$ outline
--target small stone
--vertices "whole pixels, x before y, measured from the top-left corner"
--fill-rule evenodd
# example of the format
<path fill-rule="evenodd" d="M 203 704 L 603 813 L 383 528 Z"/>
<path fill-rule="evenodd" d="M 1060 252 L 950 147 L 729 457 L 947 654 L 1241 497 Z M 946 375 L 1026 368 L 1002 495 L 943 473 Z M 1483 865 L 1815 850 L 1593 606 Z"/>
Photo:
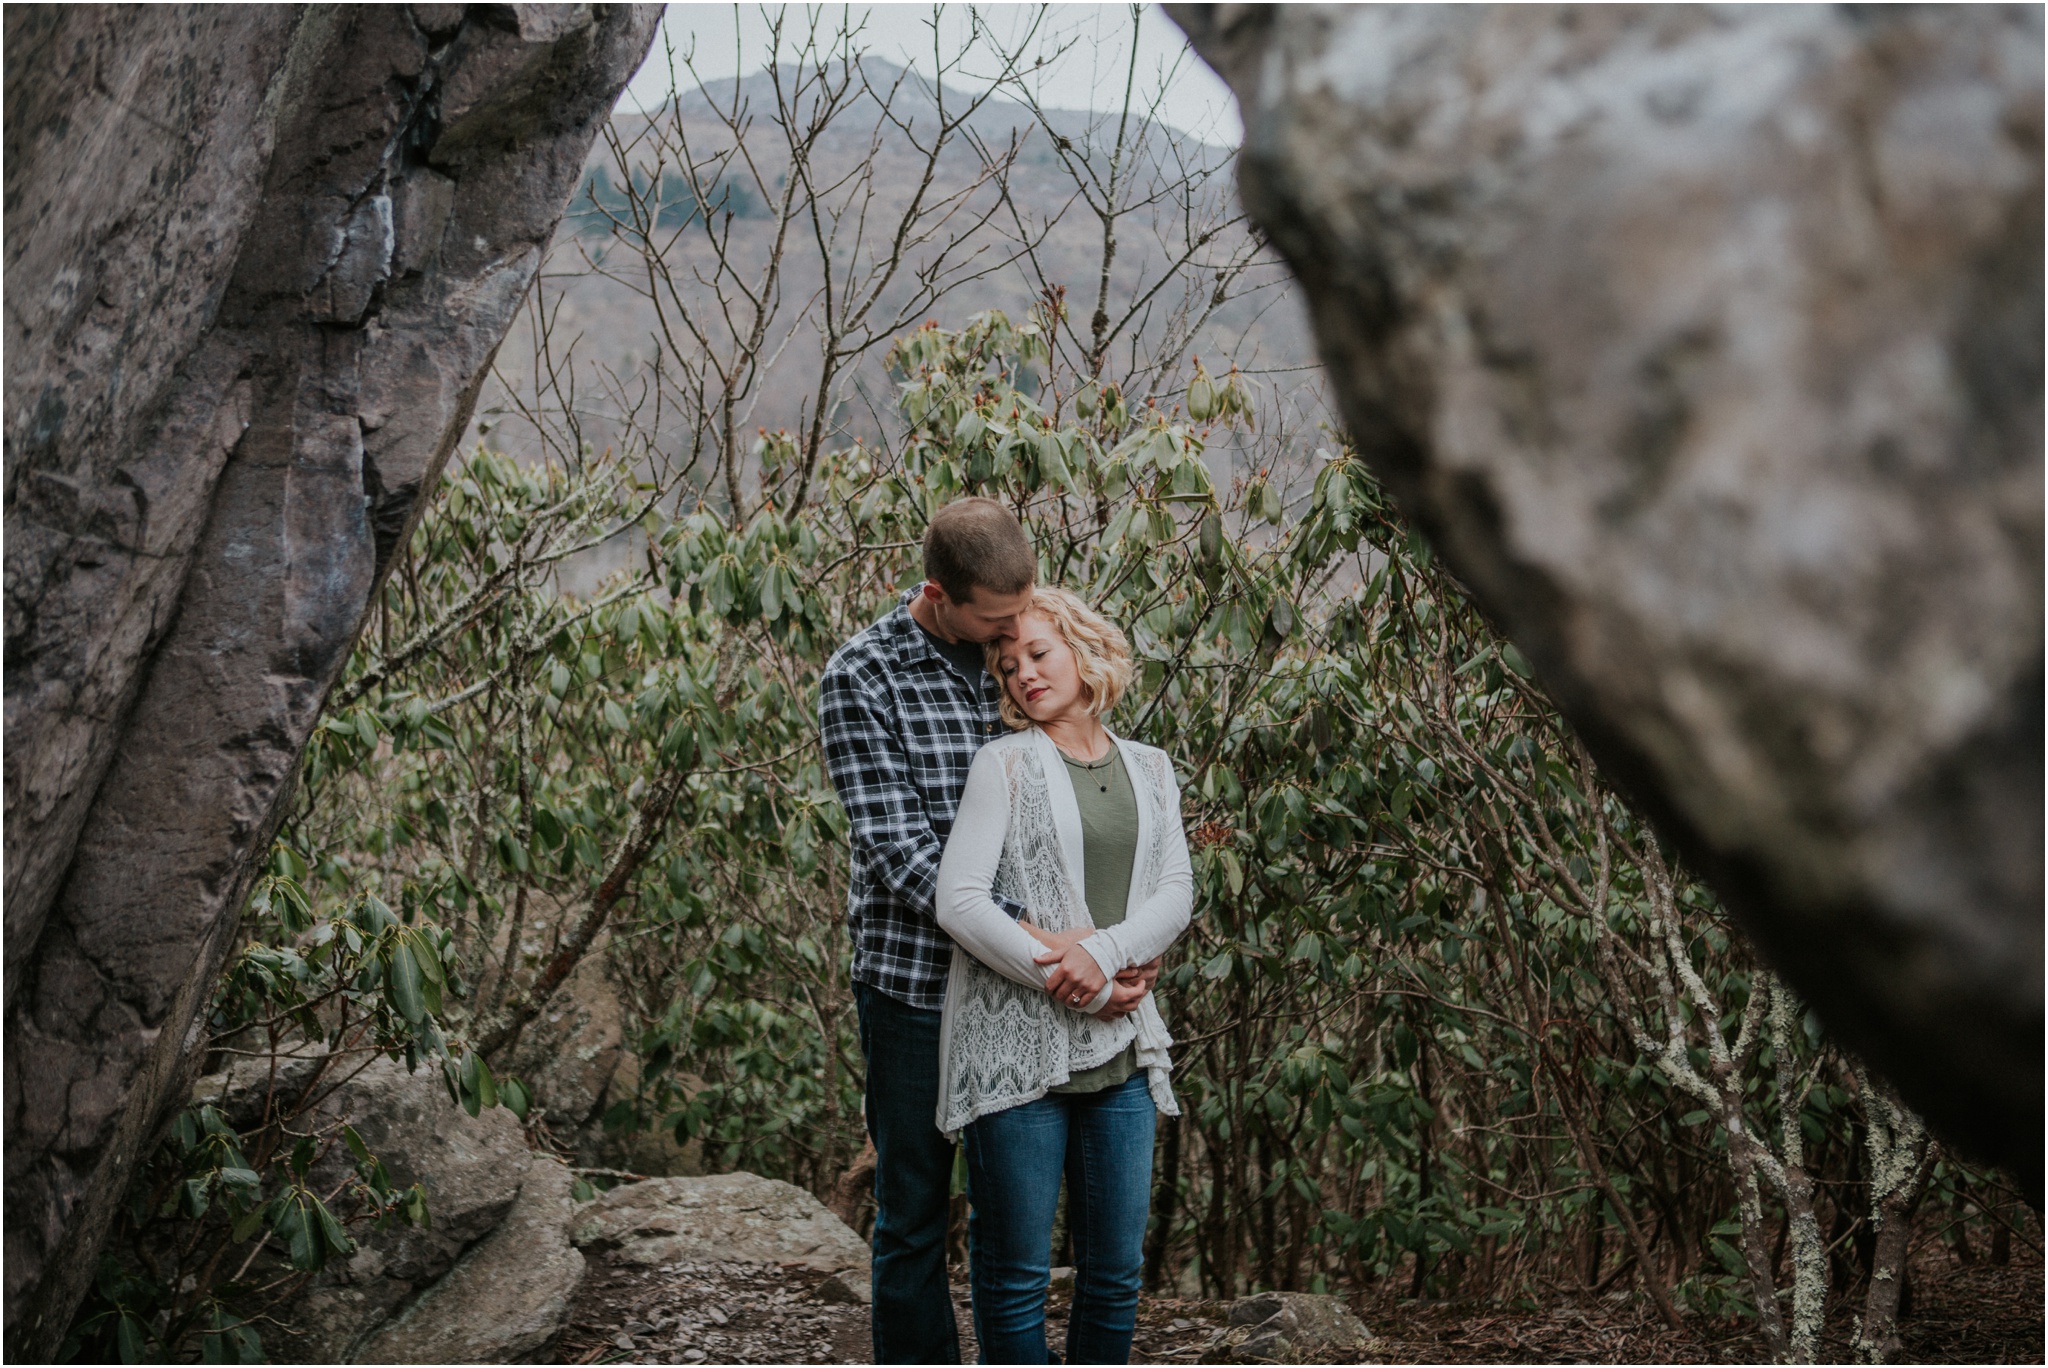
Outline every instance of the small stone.
<path fill-rule="evenodd" d="M 1194 1327 L 1192 1322 L 1184 1318 L 1176 1318 L 1171 1323 L 1171 1329 L 1178 1331 L 1184 1331 Z"/>
<path fill-rule="evenodd" d="M 629 1335 L 645 1335 L 657 1327 L 647 1322 L 638 1319 L 628 1321 L 622 1326 L 622 1330 Z"/>
<path fill-rule="evenodd" d="M 694 1363 L 703 1361 L 706 1357 L 706 1353 L 703 1349 L 693 1347 L 683 1351 L 681 1357 L 686 1361 Z"/>
<path fill-rule="evenodd" d="M 841 1273 L 827 1278 L 814 1289 L 812 1294 L 817 1300 L 833 1305 L 868 1305 L 871 1301 L 871 1293 L 868 1281 L 853 1275 Z"/>
<path fill-rule="evenodd" d="M 707 1313 L 713 1322 L 721 1326 L 727 1325 L 729 1319 L 728 1315 L 717 1306 L 707 1307 Z"/>
<path fill-rule="evenodd" d="M 632 1337 L 628 1334 L 622 1332 L 614 1337 L 612 1342 L 615 1347 L 623 1351 L 631 1352 L 635 1347 Z"/>
<path fill-rule="evenodd" d="M 1238 1348 L 1237 1353 L 1239 1357 L 1279 1361 L 1290 1357 L 1294 1346 L 1279 1328 L 1261 1328 L 1254 1331 Z"/>

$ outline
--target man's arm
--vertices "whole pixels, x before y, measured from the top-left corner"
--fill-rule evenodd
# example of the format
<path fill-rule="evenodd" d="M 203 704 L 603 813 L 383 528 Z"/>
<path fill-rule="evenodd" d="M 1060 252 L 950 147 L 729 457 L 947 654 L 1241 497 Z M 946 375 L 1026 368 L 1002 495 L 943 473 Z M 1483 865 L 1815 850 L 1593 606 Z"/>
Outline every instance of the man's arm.
<path fill-rule="evenodd" d="M 906 903 L 928 917 L 933 915 L 942 848 L 921 795 L 909 779 L 910 770 L 900 737 L 900 725 L 870 693 L 856 669 L 828 669 L 821 682 L 821 732 L 827 772 L 849 820 L 853 858 Z"/>

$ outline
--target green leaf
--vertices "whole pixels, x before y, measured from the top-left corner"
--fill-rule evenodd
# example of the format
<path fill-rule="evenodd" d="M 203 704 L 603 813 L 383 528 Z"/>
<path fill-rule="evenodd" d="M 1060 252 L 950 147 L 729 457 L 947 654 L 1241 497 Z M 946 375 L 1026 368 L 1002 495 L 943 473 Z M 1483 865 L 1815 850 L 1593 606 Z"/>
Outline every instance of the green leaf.
<path fill-rule="evenodd" d="M 360 907 L 360 925 L 372 934 L 378 933 L 390 926 L 397 924 L 398 919 L 388 906 L 374 894 L 365 894 Z"/>
<path fill-rule="evenodd" d="M 405 935 L 404 940 L 416 967 L 426 983 L 439 986 L 446 984 L 446 973 L 437 949 L 418 928 L 411 928 Z"/>
<path fill-rule="evenodd" d="M 1283 639 L 1291 635 L 1295 622 L 1295 611 L 1291 602 L 1284 598 L 1276 598 L 1273 603 L 1268 617 L 1274 634 Z"/>
<path fill-rule="evenodd" d="M 1233 896 L 1241 895 L 1244 887 L 1244 876 L 1242 868 L 1235 853 L 1227 849 L 1219 850 L 1219 857 L 1224 869 L 1227 883 Z"/>
<path fill-rule="evenodd" d="M 597 1194 L 592 1185 L 583 1177 L 579 1175 L 573 1179 L 570 1191 L 573 1200 L 580 1202 L 588 1202 L 594 1200 Z"/>
<path fill-rule="evenodd" d="M 340 1222 L 318 1197 L 309 1194 L 308 1198 L 317 1217 L 320 1231 L 329 1252 L 342 1255 L 353 1254 L 356 1244 L 346 1233 Z"/>
<path fill-rule="evenodd" d="M 286 1241 L 292 1266 L 302 1271 L 316 1271 L 325 1264 L 324 1242 L 316 1231 L 316 1224 L 303 1205 L 306 1193 L 290 1193 L 281 1198 L 282 1211 L 273 1221 L 273 1230 Z"/>
<path fill-rule="evenodd" d="M 127 1364 L 139 1363 L 145 1360 L 147 1349 L 146 1329 L 141 1320 L 125 1310 L 119 1316 L 116 1335 L 118 1350 L 122 1363 Z"/>
<path fill-rule="evenodd" d="M 426 1006 L 422 990 L 422 976 L 417 962 L 406 945 L 401 942 L 390 947 L 384 959 L 387 969 L 387 993 L 391 1002 L 408 1023 L 418 1025 L 426 1015 Z"/>
<path fill-rule="evenodd" d="M 531 1103 L 531 1096 L 526 1086 L 516 1078 L 507 1078 L 498 1083 L 499 1100 L 522 1121 L 527 1118 Z"/>
<path fill-rule="evenodd" d="M 357 1162 L 367 1164 L 373 1162 L 373 1156 L 356 1130 L 350 1125 L 345 1124 L 341 1127 L 342 1138 Z"/>
<path fill-rule="evenodd" d="M 479 1099 L 482 1107 L 486 1108 L 498 1106 L 499 1096 L 495 1080 L 486 1062 L 480 1056 L 476 1057 L 476 1084 Z"/>

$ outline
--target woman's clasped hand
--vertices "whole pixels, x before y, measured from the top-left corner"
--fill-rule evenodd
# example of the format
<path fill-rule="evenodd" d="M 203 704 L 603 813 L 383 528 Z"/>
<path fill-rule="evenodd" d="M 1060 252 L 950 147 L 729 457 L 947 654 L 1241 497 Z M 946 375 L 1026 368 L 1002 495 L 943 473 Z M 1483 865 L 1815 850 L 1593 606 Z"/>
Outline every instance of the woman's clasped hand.
<path fill-rule="evenodd" d="M 1033 958 L 1038 964 L 1054 966 L 1044 986 L 1049 996 L 1079 1011 L 1100 996 L 1106 979 L 1097 961 L 1080 945 L 1093 931 L 1079 930 L 1056 933 L 1045 931 L 1025 920 L 1019 924 L 1047 949 Z M 1112 992 L 1102 1007 L 1092 1014 L 1107 1022 L 1129 1014 L 1150 991 L 1150 979 L 1140 966 L 1122 970 L 1114 976 Z"/>

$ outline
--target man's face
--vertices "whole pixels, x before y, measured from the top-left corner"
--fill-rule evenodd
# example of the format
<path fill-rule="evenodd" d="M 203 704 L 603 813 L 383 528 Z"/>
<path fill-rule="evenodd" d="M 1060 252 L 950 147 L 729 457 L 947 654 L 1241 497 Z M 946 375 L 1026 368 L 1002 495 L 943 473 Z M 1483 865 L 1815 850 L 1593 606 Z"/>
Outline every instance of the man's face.
<path fill-rule="evenodd" d="M 1000 639 L 1013 639 L 1017 636 L 1021 619 L 1032 598 L 1030 587 L 1009 595 L 997 594 L 984 588 L 976 589 L 966 600 L 954 600 L 934 581 L 926 581 L 925 592 L 937 624 L 945 634 L 959 640 L 982 643 Z"/>

